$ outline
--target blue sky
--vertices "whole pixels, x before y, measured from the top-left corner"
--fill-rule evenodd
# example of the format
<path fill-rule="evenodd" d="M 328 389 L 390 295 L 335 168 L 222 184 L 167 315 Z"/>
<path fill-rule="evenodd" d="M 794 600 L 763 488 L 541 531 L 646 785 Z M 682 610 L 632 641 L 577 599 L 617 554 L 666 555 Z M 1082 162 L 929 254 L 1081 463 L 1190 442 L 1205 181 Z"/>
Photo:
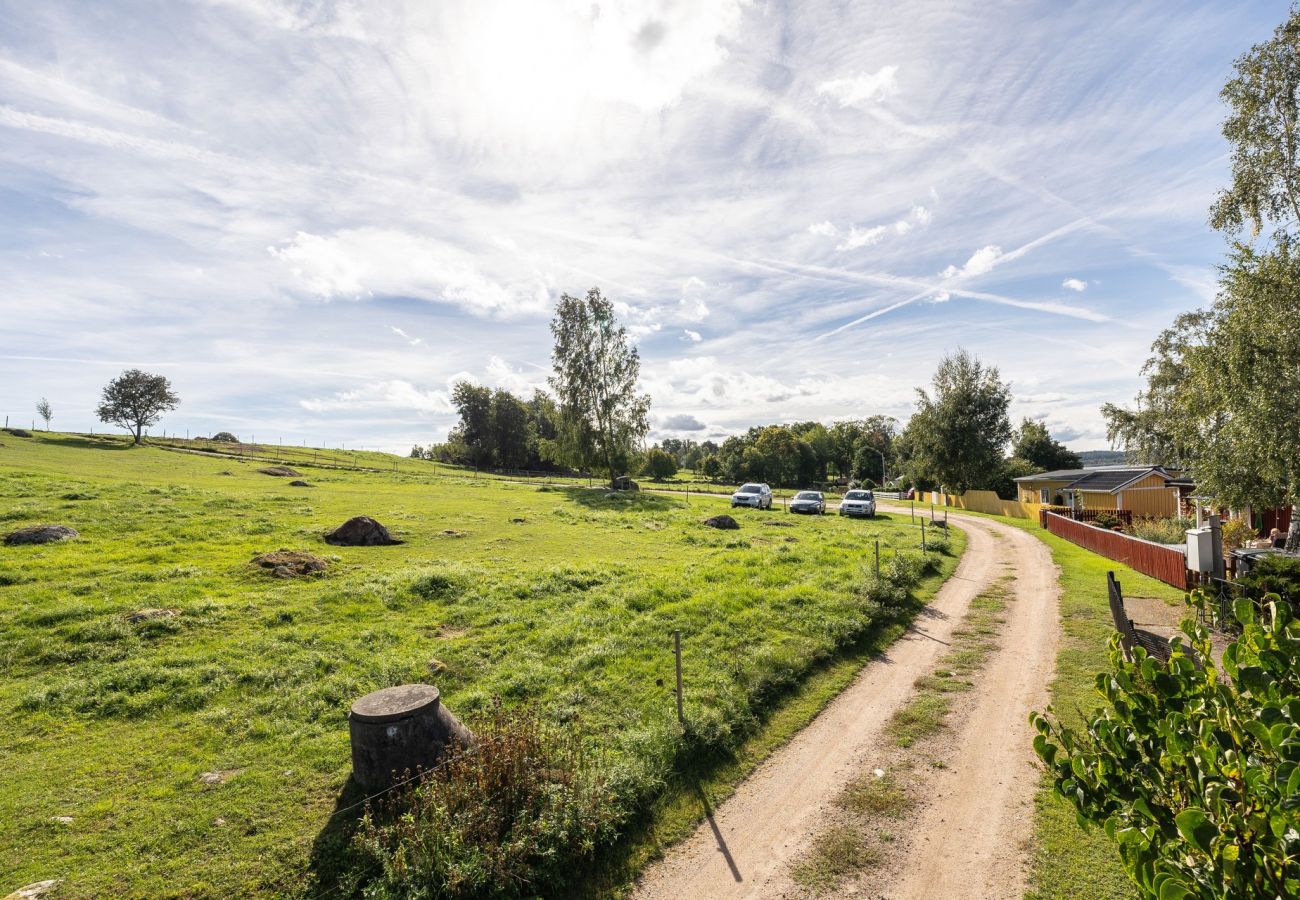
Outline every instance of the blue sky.
<path fill-rule="evenodd" d="M 1133 396 L 1150 341 L 1178 313 L 1209 301 L 1224 242 L 1206 226 L 1206 209 L 1228 170 L 1218 94 L 1234 59 L 1286 17 L 1286 3 L 790 3 L 726 0 L 343 2 L 279 0 L 0 3 L 0 412 L 26 424 L 40 396 L 51 399 L 57 428 L 90 429 L 100 386 L 128 365 L 166 373 L 184 400 L 162 429 L 399 450 L 441 439 L 452 422 L 447 388 L 461 376 L 527 394 L 549 374 L 549 311 L 557 296 L 601 285 L 639 341 L 657 436 L 717 437 L 760 422 L 910 414 L 914 394 L 944 353 L 962 345 L 1001 369 L 1017 395 L 1013 415 L 1042 418 L 1076 450 L 1106 447 L 1098 406 Z"/>

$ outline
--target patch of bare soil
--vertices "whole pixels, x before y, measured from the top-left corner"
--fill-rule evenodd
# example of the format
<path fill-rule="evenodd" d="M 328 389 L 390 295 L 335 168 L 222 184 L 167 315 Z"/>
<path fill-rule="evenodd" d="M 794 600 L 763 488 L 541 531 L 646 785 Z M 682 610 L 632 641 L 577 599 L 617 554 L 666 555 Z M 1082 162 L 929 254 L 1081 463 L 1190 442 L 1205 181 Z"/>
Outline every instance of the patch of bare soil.
<path fill-rule="evenodd" d="M 328 569 L 328 562 L 324 559 L 303 551 L 282 550 L 258 555 L 251 560 L 252 564 L 268 571 L 276 577 L 287 578 L 322 574 Z"/>
<path fill-rule="evenodd" d="M 644 900 L 745 897 L 798 897 L 816 893 L 794 882 L 791 871 L 819 840 L 835 839 L 848 851 L 855 847 L 842 830 L 845 787 L 871 778 L 908 774 L 907 782 L 924 784 L 924 793 L 897 826 L 881 826 L 889 832 L 888 865 L 874 867 L 872 857 L 858 860 L 869 874 L 835 889 L 834 896 L 986 898 L 1022 895 L 1037 780 L 1027 715 L 1047 702 L 1046 686 L 1055 665 L 1057 574 L 1046 547 L 1025 532 L 987 519 L 960 517 L 969 544 L 957 570 L 905 636 L 862 670 L 855 682 L 785 747 L 775 753 L 715 811 L 704 807 L 705 823 L 643 874 L 633 895 Z M 925 743 L 924 756 L 944 767 L 911 761 L 907 770 L 887 729 L 892 717 L 914 697 L 916 680 L 930 674 L 952 643 L 954 632 L 974 599 L 1008 569 L 1017 575 L 1015 601 L 1008 604 L 1001 643 L 970 690 L 955 700 L 949 728 Z"/>

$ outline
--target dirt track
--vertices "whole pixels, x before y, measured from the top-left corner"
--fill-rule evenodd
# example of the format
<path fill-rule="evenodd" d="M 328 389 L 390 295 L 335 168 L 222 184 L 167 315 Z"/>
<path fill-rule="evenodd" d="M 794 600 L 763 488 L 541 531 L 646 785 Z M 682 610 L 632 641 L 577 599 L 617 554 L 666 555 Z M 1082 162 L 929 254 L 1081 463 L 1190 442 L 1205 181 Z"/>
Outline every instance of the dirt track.
<path fill-rule="evenodd" d="M 1018 577 L 999 649 L 967 702 L 975 706 L 954 738 L 958 750 L 907 841 L 904 859 L 887 890 L 872 893 L 892 898 L 993 898 L 1022 896 L 1037 777 L 1032 761 L 1028 710 L 1045 706 L 1047 684 L 1053 670 L 1058 627 L 1056 571 L 1046 547 L 1024 531 L 988 519 L 960 516 L 960 525 L 968 535 L 968 547 L 955 573 L 907 633 L 881 657 L 866 666 L 854 682 L 803 731 L 768 760 L 688 838 L 645 872 L 633 895 L 641 900 L 800 896 L 803 892 L 789 880 L 790 863 L 807 847 L 826 820 L 833 798 L 882 745 L 885 722 L 913 693 L 913 681 L 930 671 L 973 598 L 1008 569 Z"/>

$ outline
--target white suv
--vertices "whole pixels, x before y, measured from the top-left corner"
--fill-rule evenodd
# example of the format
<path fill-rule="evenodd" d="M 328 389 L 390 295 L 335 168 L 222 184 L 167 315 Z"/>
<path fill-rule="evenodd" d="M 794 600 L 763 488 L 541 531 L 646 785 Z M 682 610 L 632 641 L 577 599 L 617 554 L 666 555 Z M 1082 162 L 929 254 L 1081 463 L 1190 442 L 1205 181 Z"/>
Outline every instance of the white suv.
<path fill-rule="evenodd" d="M 845 493 L 839 507 L 839 516 L 860 516 L 873 517 L 876 512 L 876 507 L 874 495 L 870 490 L 853 489 Z"/>
<path fill-rule="evenodd" d="M 731 495 L 731 507 L 748 506 L 760 509 L 770 509 L 773 501 L 771 489 L 766 483 L 748 483 L 741 486 L 736 492 Z"/>

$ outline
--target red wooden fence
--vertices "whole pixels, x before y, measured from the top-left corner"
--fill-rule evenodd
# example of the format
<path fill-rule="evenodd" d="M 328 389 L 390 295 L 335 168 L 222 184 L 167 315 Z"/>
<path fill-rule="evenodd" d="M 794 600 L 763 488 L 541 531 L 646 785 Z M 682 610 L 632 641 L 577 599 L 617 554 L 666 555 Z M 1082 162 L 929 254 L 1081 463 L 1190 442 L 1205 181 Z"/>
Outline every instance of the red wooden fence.
<path fill-rule="evenodd" d="M 1070 519 L 1043 509 L 1040 514 L 1040 522 L 1048 531 L 1089 550 L 1124 564 L 1137 571 L 1179 588 L 1187 588 L 1186 552 L 1182 549 L 1158 544 Z"/>

